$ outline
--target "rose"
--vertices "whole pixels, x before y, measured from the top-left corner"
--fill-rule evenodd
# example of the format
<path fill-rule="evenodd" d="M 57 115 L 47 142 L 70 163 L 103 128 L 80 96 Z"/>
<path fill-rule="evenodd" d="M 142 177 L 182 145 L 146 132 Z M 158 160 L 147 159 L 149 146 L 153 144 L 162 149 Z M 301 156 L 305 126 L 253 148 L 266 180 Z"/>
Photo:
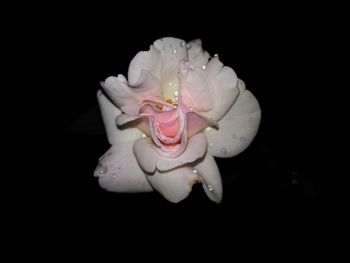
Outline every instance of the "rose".
<path fill-rule="evenodd" d="M 251 143 L 257 132 L 260 121 L 260 107 L 252 93 L 245 89 L 245 83 L 238 78 L 232 69 L 223 65 L 217 56 L 211 57 L 202 49 L 200 40 L 195 40 L 188 43 L 176 38 L 163 38 L 154 42 L 149 51 L 139 52 L 131 62 L 128 71 L 128 80 L 121 75 L 110 77 L 101 83 L 105 93 L 99 90 L 97 95 L 108 139 L 112 146 L 100 159 L 94 175 L 98 177 L 100 185 L 108 191 L 123 192 L 147 192 L 156 190 L 171 202 L 179 202 L 188 196 L 194 183 L 201 183 L 207 195 L 211 200 L 219 203 L 222 199 L 222 184 L 219 170 L 213 157 L 231 157 L 240 153 Z"/>

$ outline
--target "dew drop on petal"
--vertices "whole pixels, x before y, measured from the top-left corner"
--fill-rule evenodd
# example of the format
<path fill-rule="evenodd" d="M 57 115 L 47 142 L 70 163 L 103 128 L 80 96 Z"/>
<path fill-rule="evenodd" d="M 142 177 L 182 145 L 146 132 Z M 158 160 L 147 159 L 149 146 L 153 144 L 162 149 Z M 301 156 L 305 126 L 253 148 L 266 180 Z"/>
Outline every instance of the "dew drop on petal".
<path fill-rule="evenodd" d="M 174 54 L 176 54 L 177 50 L 175 49 L 171 52 Z"/>
<path fill-rule="evenodd" d="M 211 131 L 213 129 L 211 127 L 207 127 L 206 129 L 205 127 L 205 131 Z"/>
<path fill-rule="evenodd" d="M 218 54 L 214 54 L 214 57 L 218 57 Z"/>
<path fill-rule="evenodd" d="M 186 43 L 184 42 L 186 41 L 181 41 L 180 43 L 181 47 L 184 47 Z"/>
<path fill-rule="evenodd" d="M 144 133 L 142 133 L 141 137 L 144 138 L 146 138 L 148 136 Z"/>
<path fill-rule="evenodd" d="M 98 164 L 98 165 L 95 170 L 96 175 L 97 174 L 96 176 L 105 174 L 106 172 L 107 174 L 107 166 L 101 165 L 103 164 Z"/>
<path fill-rule="evenodd" d="M 188 43 L 186 46 L 187 49 L 190 49 L 192 47 L 191 44 Z"/>
<path fill-rule="evenodd" d="M 193 173 L 197 174 L 199 172 L 195 169 L 193 169 Z"/>
<path fill-rule="evenodd" d="M 207 186 L 209 191 L 212 192 L 213 191 L 213 187 L 210 185 Z"/>
<path fill-rule="evenodd" d="M 112 178 L 116 178 L 117 176 L 116 172 L 115 174 L 114 172 L 112 175 Z"/>
<path fill-rule="evenodd" d="M 175 91 L 174 92 L 174 96 L 178 97 L 177 96 L 179 95 L 177 90 Z"/>
<path fill-rule="evenodd" d="M 203 65 L 202 68 L 204 71 L 206 69 L 206 65 Z"/>

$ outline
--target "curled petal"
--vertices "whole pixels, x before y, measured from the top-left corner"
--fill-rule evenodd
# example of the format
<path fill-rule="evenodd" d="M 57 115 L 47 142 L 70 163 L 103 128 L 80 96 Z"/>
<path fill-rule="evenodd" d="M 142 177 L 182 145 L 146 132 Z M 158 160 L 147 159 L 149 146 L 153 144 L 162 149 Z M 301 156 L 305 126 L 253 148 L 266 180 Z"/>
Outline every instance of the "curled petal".
<path fill-rule="evenodd" d="M 209 146 L 208 151 L 213 155 L 217 157 L 223 157 L 225 158 L 232 157 L 240 153 L 247 148 L 254 138 L 257 132 L 260 123 L 261 113 L 259 105 L 256 99 L 249 90 L 245 90 L 237 99 L 233 106 L 219 122 L 219 130 L 212 129 L 205 132 L 208 139 Z"/>
<path fill-rule="evenodd" d="M 163 91 L 163 98 L 172 98 L 175 91 L 179 89 L 178 83 L 179 61 L 183 59 L 188 59 L 186 43 L 183 40 L 175 38 L 169 37 L 165 37 L 167 38 L 162 38 L 154 42 L 154 47 L 160 52 L 161 68 L 161 84 Z"/>
<path fill-rule="evenodd" d="M 109 77 L 103 82 L 101 82 L 101 85 L 108 96 L 116 106 L 117 106 L 120 110 L 123 105 L 130 104 L 138 102 L 137 101 L 134 95 L 130 89 L 126 80 L 122 75 L 118 75 L 118 77 L 114 77 L 114 76 Z"/>
<path fill-rule="evenodd" d="M 195 170 L 196 169 L 205 192 L 209 198 L 211 200 L 217 203 L 220 203 L 222 199 L 223 191 L 222 186 L 222 182 L 219 169 L 218 168 L 214 158 L 209 154 L 207 154 L 204 159 L 195 166 Z"/>
<path fill-rule="evenodd" d="M 161 149 L 156 147 L 149 139 L 140 139 L 135 143 L 134 148 L 134 152 L 137 159 L 141 167 L 148 173 L 154 173 L 156 169 L 160 171 L 167 171 L 189 163 L 192 163 L 201 158 L 205 155 L 207 148 L 207 143 L 206 138 L 204 134 L 200 133 L 193 136 L 189 141 L 185 151 L 177 157 L 171 158 L 164 157 L 164 155 Z"/>
<path fill-rule="evenodd" d="M 197 174 L 193 173 L 193 169 L 190 167 L 180 167 L 180 168 L 172 170 L 166 172 L 162 172 L 156 171 L 154 175 L 148 175 L 147 178 L 152 187 L 162 195 L 170 202 L 176 203 L 184 199 L 188 196 L 192 189 L 193 184 L 199 180 Z"/>
<path fill-rule="evenodd" d="M 211 88 L 209 80 L 206 73 L 200 68 L 194 68 L 191 62 L 184 60 L 180 62 L 180 83 L 182 98 L 183 101 L 186 106 L 194 108 L 197 111 L 208 111 L 214 108 L 214 95 Z"/>
<path fill-rule="evenodd" d="M 210 57 L 209 53 L 205 51 L 203 51 L 202 47 L 202 43 L 200 39 L 195 39 L 197 40 L 190 41 L 188 44 L 190 48 L 188 50 L 188 59 L 191 61 L 195 68 L 201 68 L 201 69 L 205 68 L 206 64 L 207 64 Z"/>
<path fill-rule="evenodd" d="M 101 187 L 109 191 L 118 192 L 149 192 L 153 190 L 146 178 L 144 173 L 138 164 L 132 151 L 133 142 L 127 142 L 125 143 L 119 143 L 118 145 L 114 145 L 100 158 L 99 163 L 94 172 L 94 176 L 99 178 L 99 183 Z"/>
<path fill-rule="evenodd" d="M 238 83 L 238 79 L 234 71 L 230 68 L 225 66 L 219 61 L 218 57 L 213 57 L 209 62 L 207 66 L 205 71 L 211 84 L 213 91 L 215 101 L 214 102 L 214 108 L 210 111 L 205 113 L 205 116 L 218 120 L 221 119 L 228 110 L 232 105 L 239 94 L 240 90 L 237 89 Z"/>
<path fill-rule="evenodd" d="M 121 129 L 117 127 L 116 122 L 116 116 L 120 115 L 121 111 L 103 94 L 100 89 L 97 93 L 97 97 L 99 104 L 102 117 L 106 132 L 108 140 L 110 144 L 118 144 L 129 141 L 133 142 L 141 136 L 141 132 L 139 129 L 135 128 Z"/>
<path fill-rule="evenodd" d="M 161 63 L 160 56 L 160 52 L 153 46 L 151 46 L 149 51 L 142 51 L 140 52 L 134 57 L 129 66 L 128 75 L 128 79 L 130 84 L 133 85 L 137 83 L 143 70 L 146 70 L 152 73 L 159 81 L 161 80 L 160 73 Z"/>
<path fill-rule="evenodd" d="M 120 110 L 123 106 L 136 103 L 143 100 L 144 97 L 149 96 L 161 96 L 161 89 L 159 81 L 149 72 L 143 69 L 138 80 L 134 86 L 129 86 L 126 80 L 122 75 L 118 75 L 118 77 L 109 77 L 103 82 L 101 82 L 101 85 L 109 97 Z"/>

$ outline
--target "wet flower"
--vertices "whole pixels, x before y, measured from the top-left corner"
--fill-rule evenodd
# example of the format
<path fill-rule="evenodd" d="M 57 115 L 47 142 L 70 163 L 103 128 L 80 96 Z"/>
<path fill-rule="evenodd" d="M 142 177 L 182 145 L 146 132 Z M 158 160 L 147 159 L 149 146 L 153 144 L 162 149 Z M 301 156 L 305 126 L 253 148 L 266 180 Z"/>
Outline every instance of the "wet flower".
<path fill-rule="evenodd" d="M 260 121 L 260 107 L 252 93 L 245 89 L 245 83 L 238 78 L 232 69 L 223 65 L 217 56 L 212 57 L 202 49 L 201 40 L 195 40 L 188 43 L 176 38 L 163 38 L 154 42 L 149 51 L 139 52 L 131 62 L 128 71 L 128 81 L 124 76 L 110 77 L 101 83 L 104 93 L 100 90 L 97 94 L 106 131 L 111 148 L 101 157 L 95 172 L 101 186 L 109 191 L 122 192 L 147 192 L 156 190 L 171 202 L 178 202 L 187 197 L 195 183 L 201 183 L 207 196 L 213 201 L 221 203 L 223 193 L 220 173 L 213 156 L 226 158 L 234 156 L 246 149 L 256 135 Z"/>

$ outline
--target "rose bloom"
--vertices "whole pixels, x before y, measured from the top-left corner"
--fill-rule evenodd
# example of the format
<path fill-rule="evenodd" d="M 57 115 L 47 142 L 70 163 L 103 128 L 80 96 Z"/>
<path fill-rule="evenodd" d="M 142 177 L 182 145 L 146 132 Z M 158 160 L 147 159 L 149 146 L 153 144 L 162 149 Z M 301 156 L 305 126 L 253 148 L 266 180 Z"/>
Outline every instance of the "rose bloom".
<path fill-rule="evenodd" d="M 115 77 L 109 77 L 102 83 L 103 91 L 99 90 L 97 96 L 109 142 L 112 146 L 100 159 L 94 174 L 99 180 L 100 186 L 109 191 L 120 192 L 149 192 L 155 190 L 172 202 L 178 202 L 186 198 L 191 191 L 193 184 L 201 183 L 206 194 L 212 201 L 220 203 L 223 195 L 221 176 L 213 156 L 226 158 L 235 156 L 247 148 L 257 133 L 261 115 L 259 104 L 251 92 L 246 90 L 244 82 L 238 78 L 232 69 L 222 64 L 217 55 L 211 57 L 207 52 L 202 50 L 201 41 L 195 40 L 187 43 L 179 39 L 169 37 L 156 40 L 148 51 L 139 52 L 130 63 L 127 80 L 122 74 Z"/>

